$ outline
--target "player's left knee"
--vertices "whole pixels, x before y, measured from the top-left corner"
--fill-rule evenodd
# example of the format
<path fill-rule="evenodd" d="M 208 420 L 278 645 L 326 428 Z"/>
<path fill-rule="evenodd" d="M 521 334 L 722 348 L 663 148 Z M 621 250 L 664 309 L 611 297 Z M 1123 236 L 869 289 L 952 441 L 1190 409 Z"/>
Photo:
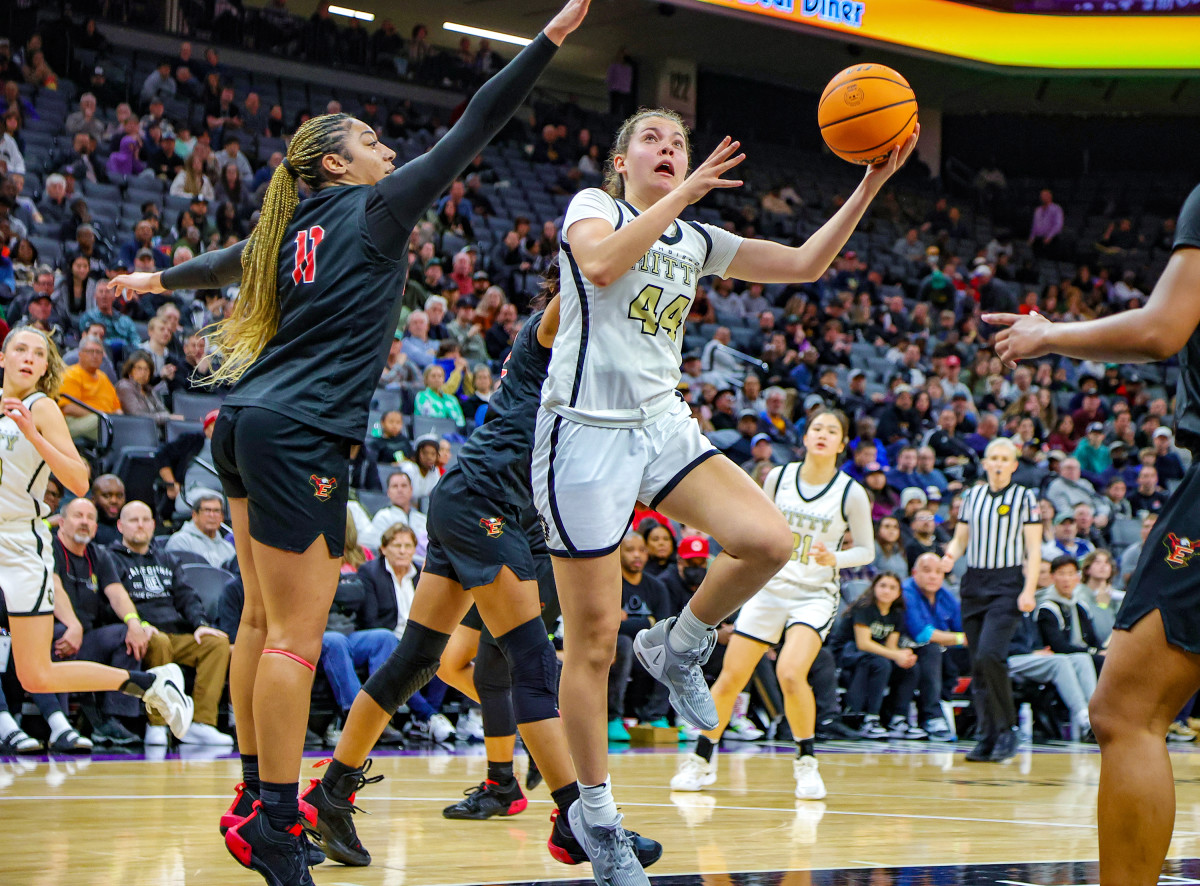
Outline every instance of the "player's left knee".
<path fill-rule="evenodd" d="M 557 694 L 557 661 L 541 618 L 534 618 L 497 638 L 511 669 L 513 707 L 518 725 L 558 717 Z"/>

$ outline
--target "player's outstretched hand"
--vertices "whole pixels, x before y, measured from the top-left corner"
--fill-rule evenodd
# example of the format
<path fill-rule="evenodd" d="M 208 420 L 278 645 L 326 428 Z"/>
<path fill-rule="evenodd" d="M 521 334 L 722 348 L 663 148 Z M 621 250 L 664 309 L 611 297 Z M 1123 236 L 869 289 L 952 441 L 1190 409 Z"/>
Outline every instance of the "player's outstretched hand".
<path fill-rule="evenodd" d="M 556 45 L 561 46 L 565 38 L 580 26 L 587 14 L 590 4 L 590 0 L 569 0 L 559 13 L 548 23 L 544 30 L 547 37 Z"/>
<path fill-rule="evenodd" d="M 1045 355 L 1050 352 L 1046 342 L 1046 335 L 1052 322 L 1035 311 L 1025 315 L 1002 313 L 982 315 L 983 321 L 991 325 L 1003 327 L 996 335 L 994 350 L 1005 366 L 1015 367 L 1018 361 L 1024 359 L 1034 359 Z"/>
<path fill-rule="evenodd" d="M 696 203 L 714 188 L 733 188 L 742 186 L 743 180 L 725 179 L 720 177 L 746 159 L 744 153 L 736 154 L 741 143 L 726 136 L 710 156 L 691 173 L 679 187 L 680 191 L 687 196 L 689 205 Z"/>
<path fill-rule="evenodd" d="M 896 172 L 905 164 L 915 149 L 920 133 L 920 124 L 918 123 L 915 128 L 914 133 L 903 143 L 893 148 L 886 160 L 877 164 L 868 166 L 864 176 L 864 181 L 876 187 L 880 187 Z"/>
<path fill-rule="evenodd" d="M 149 293 L 161 293 L 166 291 L 161 284 L 161 272 L 137 272 L 115 276 L 109 284 L 116 290 L 118 295 Z"/>

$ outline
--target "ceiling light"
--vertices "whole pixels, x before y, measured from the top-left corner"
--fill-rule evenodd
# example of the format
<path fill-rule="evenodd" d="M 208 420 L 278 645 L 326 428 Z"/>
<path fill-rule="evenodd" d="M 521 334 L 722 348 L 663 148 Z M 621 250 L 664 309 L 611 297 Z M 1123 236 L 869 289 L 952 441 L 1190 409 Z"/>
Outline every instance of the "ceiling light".
<path fill-rule="evenodd" d="M 375 17 L 374 13 L 366 12 L 349 8 L 333 5 L 329 5 L 328 11 L 333 14 L 369 22 L 374 21 Z"/>
<path fill-rule="evenodd" d="M 519 46 L 525 46 L 532 42 L 530 39 L 482 28 L 450 22 L 444 22 L 442 27 L 446 30 Z"/>

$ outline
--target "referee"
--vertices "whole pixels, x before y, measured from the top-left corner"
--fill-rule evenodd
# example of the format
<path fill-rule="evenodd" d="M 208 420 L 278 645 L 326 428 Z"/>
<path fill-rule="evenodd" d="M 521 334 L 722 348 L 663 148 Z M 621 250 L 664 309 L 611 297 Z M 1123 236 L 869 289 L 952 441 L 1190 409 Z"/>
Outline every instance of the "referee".
<path fill-rule="evenodd" d="M 1041 557 L 1042 531 L 1035 492 L 1011 481 L 1018 464 L 1018 449 L 1006 438 L 996 438 L 986 447 L 983 464 L 988 483 L 975 485 L 964 494 L 959 524 L 942 560 L 947 572 L 964 552 L 968 566 L 961 583 L 962 623 L 972 664 L 972 689 L 982 740 L 965 756 L 968 761 L 1001 762 L 1014 756 L 1017 749 L 1016 715 L 1007 663 L 1008 647 L 1023 612 L 1033 612 Z"/>

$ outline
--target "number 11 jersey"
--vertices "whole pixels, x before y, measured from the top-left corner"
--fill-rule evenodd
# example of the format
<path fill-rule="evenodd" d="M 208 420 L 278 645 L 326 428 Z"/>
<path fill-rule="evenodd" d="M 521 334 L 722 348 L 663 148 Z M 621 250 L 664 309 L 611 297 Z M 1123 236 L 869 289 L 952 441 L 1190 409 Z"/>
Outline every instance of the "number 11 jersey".
<path fill-rule="evenodd" d="M 562 229 L 559 258 L 561 278 L 560 324 L 542 397 L 544 407 L 568 420 L 604 427 L 641 426 L 675 403 L 674 391 L 680 379 L 681 347 L 685 324 L 700 278 L 710 275 L 724 276 L 743 239 L 715 226 L 675 219 L 640 261 L 607 287 L 596 286 L 584 277 L 567 238 L 572 224 L 584 219 L 603 218 L 617 231 L 640 214 L 634 207 L 597 189 L 585 189 L 571 200 Z"/>

